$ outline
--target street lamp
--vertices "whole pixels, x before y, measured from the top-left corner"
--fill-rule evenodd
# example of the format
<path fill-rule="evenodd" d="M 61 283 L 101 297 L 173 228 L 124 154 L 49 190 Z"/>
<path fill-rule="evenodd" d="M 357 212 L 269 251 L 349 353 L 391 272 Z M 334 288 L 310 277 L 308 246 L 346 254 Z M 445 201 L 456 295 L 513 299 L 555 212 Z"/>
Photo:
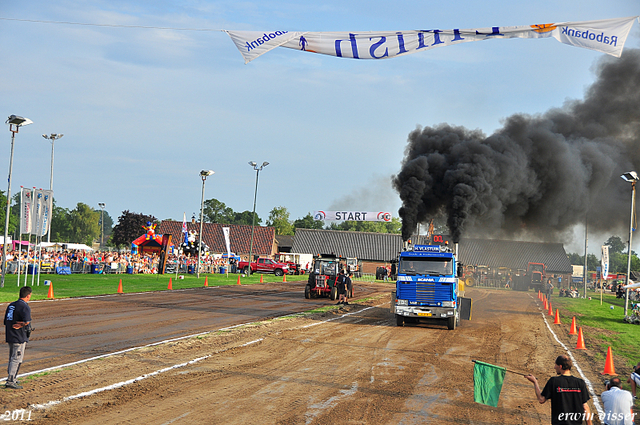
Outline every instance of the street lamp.
<path fill-rule="evenodd" d="M 207 177 L 214 174 L 214 171 L 210 170 L 203 170 L 199 172 L 202 179 L 202 190 L 201 203 L 200 226 L 200 230 L 198 248 L 197 278 L 201 277 L 200 276 L 200 265 L 202 245 L 203 231 L 203 210 L 204 204 L 205 182 Z"/>
<path fill-rule="evenodd" d="M 50 183 L 50 191 L 54 190 L 53 189 L 53 177 L 54 155 L 54 146 L 55 140 L 59 139 L 65 135 L 61 134 L 59 134 L 53 133 L 49 135 L 43 134 L 42 137 L 51 141 L 52 150 L 51 151 L 51 160 Z M 47 242 L 50 242 L 50 237 L 51 231 L 47 232 Z"/>
<path fill-rule="evenodd" d="M 631 263 L 631 248 L 632 238 L 633 224 L 635 201 L 635 187 L 638 180 L 638 176 L 635 171 L 631 171 L 621 175 L 621 178 L 626 181 L 631 183 L 632 189 L 631 214 L 630 225 L 629 229 L 628 252 L 628 258 L 627 273 L 625 281 L 625 285 L 629 285 L 629 279 Z M 625 304 L 624 313 L 625 317 L 627 316 L 628 308 L 629 292 L 629 288 L 626 288 Z"/>
<path fill-rule="evenodd" d="M 103 247 L 104 239 L 104 209 L 106 205 L 105 203 L 100 202 L 98 204 L 101 209 L 101 248 Z"/>
<path fill-rule="evenodd" d="M 249 274 L 251 274 L 252 251 L 254 238 L 255 222 L 255 214 L 257 194 L 259 173 L 263 168 L 270 164 L 265 161 L 259 168 L 257 163 L 251 160 L 248 164 L 256 171 L 256 181 L 255 185 L 254 198 L 252 218 L 252 228 L 250 246 L 249 261 L 248 259 L 249 267 Z"/>
<path fill-rule="evenodd" d="M 11 190 L 12 168 L 15 134 L 19 132 L 19 127 L 33 123 L 30 119 L 14 115 L 8 117 L 5 123 L 9 125 L 9 130 L 12 134 L 11 139 L 11 148 L 9 169 L 8 182 L 7 199 L 4 234 L 2 261 L 2 271 L 0 283 L 0 287 L 4 287 L 6 268 L 6 258 L 9 220 L 10 212 Z"/>

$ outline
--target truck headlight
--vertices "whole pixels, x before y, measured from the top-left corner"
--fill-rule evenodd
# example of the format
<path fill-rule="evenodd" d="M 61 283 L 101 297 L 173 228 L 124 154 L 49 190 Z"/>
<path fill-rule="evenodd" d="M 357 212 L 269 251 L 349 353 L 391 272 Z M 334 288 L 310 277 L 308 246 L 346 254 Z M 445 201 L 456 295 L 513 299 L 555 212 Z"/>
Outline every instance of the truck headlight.
<path fill-rule="evenodd" d="M 396 301 L 396 305 L 404 305 L 404 306 L 408 305 L 408 301 L 403 299 L 397 299 Z"/>
<path fill-rule="evenodd" d="M 455 302 L 453 301 L 446 301 L 442 302 L 442 307 L 448 307 L 452 308 L 455 307 Z"/>

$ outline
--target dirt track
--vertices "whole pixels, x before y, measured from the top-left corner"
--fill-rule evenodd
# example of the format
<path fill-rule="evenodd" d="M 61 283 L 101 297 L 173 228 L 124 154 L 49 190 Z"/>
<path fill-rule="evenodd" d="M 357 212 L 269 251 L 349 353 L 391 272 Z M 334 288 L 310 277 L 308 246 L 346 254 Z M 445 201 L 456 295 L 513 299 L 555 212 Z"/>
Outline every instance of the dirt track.
<path fill-rule="evenodd" d="M 466 293 L 474 299 L 473 318 L 453 332 L 438 324 L 421 324 L 398 328 L 389 310 L 389 295 L 371 302 L 356 304 L 322 314 L 264 322 L 181 341 L 140 349 L 104 359 L 88 362 L 43 376 L 27 379 L 21 391 L 0 390 L 2 410 L 28 409 L 33 423 L 132 424 L 420 424 L 424 423 L 513 424 L 550 424 L 550 406 L 537 404 L 531 384 L 518 374 L 507 374 L 498 409 L 473 403 L 472 359 L 482 360 L 518 371 L 535 373 L 543 384 L 553 372 L 553 359 L 563 351 L 546 328 L 534 294 L 473 289 Z M 601 379 L 596 373 L 602 365 L 591 365 L 588 353 L 572 351 L 599 393 Z M 74 396 L 146 375 L 153 375 L 121 387 L 82 397 Z M 576 346 L 562 326 L 555 325 L 558 336 L 571 348 Z M 34 409 L 36 404 L 49 405 L 44 409 Z M 247 323 L 246 318 L 238 318 L 237 323 Z M 32 361 L 28 349 L 26 362 Z"/>

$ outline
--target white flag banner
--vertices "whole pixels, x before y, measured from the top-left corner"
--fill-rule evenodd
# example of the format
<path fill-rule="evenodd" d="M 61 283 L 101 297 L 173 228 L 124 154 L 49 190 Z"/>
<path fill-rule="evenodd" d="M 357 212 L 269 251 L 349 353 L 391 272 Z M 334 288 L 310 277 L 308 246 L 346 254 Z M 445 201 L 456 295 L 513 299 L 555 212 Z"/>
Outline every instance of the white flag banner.
<path fill-rule="evenodd" d="M 40 236 L 46 235 L 50 230 L 51 222 L 51 218 L 53 203 L 53 191 L 49 190 L 41 190 L 42 194 L 42 207 L 41 212 L 42 222 L 40 227 L 41 231 Z"/>
<path fill-rule="evenodd" d="M 628 34 L 637 16 L 632 17 L 578 22 L 564 22 L 533 25 L 441 30 L 437 29 L 424 30 L 368 32 L 337 32 L 241 31 L 225 30 L 241 53 L 247 63 L 267 52 L 281 46 L 287 48 L 339 57 L 359 59 L 385 59 L 418 52 L 434 48 L 469 42 L 496 39 L 523 38 L 537 39 L 544 38 L 554 38 L 564 44 L 590 49 L 620 57 Z"/>
<path fill-rule="evenodd" d="M 230 228 L 228 227 L 222 227 L 222 229 L 225 240 L 227 251 L 229 257 L 231 256 L 230 243 Z"/>
<path fill-rule="evenodd" d="M 31 231 L 29 232 L 38 236 L 42 236 L 46 235 L 50 227 L 50 219 L 53 201 L 53 192 L 49 190 L 37 189 L 30 190 L 32 194 L 31 219 Z"/>
<path fill-rule="evenodd" d="M 20 234 L 32 233 L 32 222 L 33 218 L 32 211 L 33 189 L 21 188 L 21 197 L 20 220 Z"/>
<path fill-rule="evenodd" d="M 393 219 L 391 213 L 387 212 L 374 212 L 352 211 L 314 211 L 313 218 L 318 221 L 324 220 L 335 221 L 360 221 L 383 222 L 389 222 Z"/>
<path fill-rule="evenodd" d="M 608 275 L 609 267 L 609 247 L 608 245 L 604 245 L 600 248 L 602 248 L 601 253 L 602 251 L 601 260 L 601 269 L 602 279 L 606 280 Z"/>

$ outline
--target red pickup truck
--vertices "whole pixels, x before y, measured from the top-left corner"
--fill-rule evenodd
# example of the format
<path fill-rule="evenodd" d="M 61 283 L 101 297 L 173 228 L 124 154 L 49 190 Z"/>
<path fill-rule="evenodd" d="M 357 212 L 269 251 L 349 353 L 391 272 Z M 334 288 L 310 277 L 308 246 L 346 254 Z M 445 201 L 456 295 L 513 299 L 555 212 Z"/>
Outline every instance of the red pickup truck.
<path fill-rule="evenodd" d="M 269 258 L 259 258 L 257 262 L 253 262 L 249 265 L 248 261 L 239 261 L 237 266 L 238 270 L 241 270 L 244 274 L 249 274 L 249 268 L 251 268 L 251 273 L 273 273 L 277 276 L 281 276 L 289 272 L 289 267 L 287 264 L 279 263 Z"/>

